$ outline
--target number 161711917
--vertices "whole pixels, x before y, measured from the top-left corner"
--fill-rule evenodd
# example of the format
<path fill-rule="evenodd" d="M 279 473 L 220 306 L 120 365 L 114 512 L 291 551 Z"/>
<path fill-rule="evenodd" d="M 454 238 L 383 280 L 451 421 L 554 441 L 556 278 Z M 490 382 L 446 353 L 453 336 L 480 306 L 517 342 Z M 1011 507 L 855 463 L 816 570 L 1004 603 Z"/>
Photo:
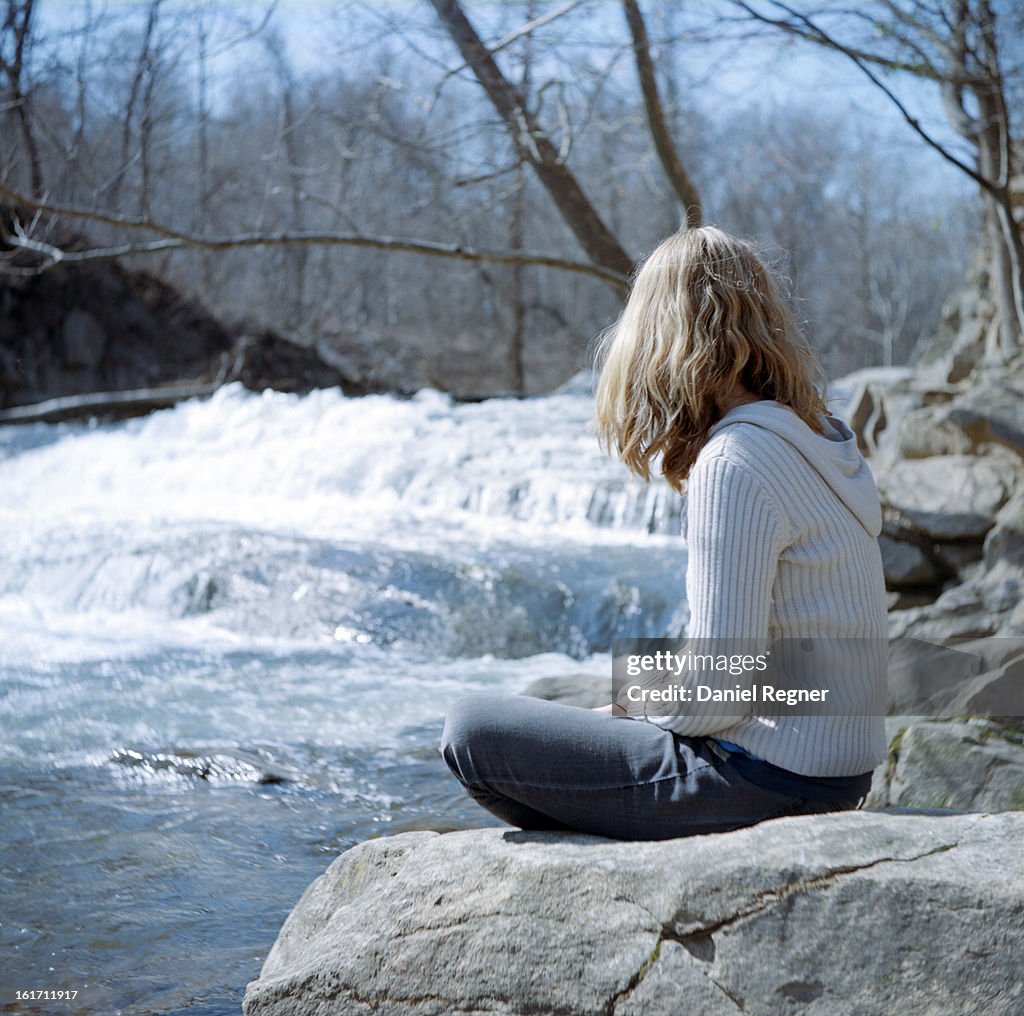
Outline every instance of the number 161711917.
<path fill-rule="evenodd" d="M 35 989 L 33 990 L 17 990 L 15 993 L 16 1000 L 20 1001 L 39 1000 L 74 1000 L 79 992 L 77 989 Z"/>

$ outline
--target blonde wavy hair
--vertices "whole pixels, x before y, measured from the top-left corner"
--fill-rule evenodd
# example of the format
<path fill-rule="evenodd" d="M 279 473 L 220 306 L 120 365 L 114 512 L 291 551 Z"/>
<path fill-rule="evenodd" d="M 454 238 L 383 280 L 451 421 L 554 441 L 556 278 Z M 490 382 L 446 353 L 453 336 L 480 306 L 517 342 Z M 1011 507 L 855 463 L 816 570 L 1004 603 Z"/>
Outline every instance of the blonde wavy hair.
<path fill-rule="evenodd" d="M 770 273 L 749 244 L 714 226 L 683 230 L 663 240 L 639 267 L 622 317 L 602 338 L 597 355 L 600 377 L 596 395 L 596 425 L 602 446 L 615 452 L 635 474 L 650 481 L 653 459 L 661 457 L 661 471 L 671 486 L 680 492 L 712 425 L 723 415 L 720 403 L 739 383 L 751 394 L 787 405 L 813 430 L 822 434 L 824 375 L 798 329 Z"/>

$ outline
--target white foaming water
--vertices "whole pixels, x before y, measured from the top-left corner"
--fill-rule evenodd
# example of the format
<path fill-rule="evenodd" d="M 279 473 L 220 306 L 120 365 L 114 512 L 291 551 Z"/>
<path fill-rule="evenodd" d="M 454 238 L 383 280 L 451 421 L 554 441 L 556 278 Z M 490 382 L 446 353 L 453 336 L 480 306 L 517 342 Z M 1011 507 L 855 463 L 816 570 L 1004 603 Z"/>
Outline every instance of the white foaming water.
<path fill-rule="evenodd" d="M 267 391 L 256 397 L 235 384 L 221 389 L 214 397 L 115 426 L 6 428 L 0 431 L 5 500 L 0 519 L 34 527 L 53 521 L 77 526 L 89 521 L 216 520 L 268 528 L 285 527 L 318 536 L 376 535 L 383 529 L 402 530 L 414 519 L 449 522 L 448 513 L 466 512 L 472 517 L 521 520 L 534 526 L 588 523 L 615 528 L 669 533 L 678 531 L 678 499 L 669 491 L 632 481 L 621 466 L 600 453 L 589 425 L 593 404 L 585 397 L 568 395 L 526 400 L 494 400 L 474 405 L 454 405 L 440 393 L 425 391 L 410 401 L 378 396 L 348 400 L 336 390 L 317 391 L 301 397 Z"/>
<path fill-rule="evenodd" d="M 332 389 L 301 396 L 250 393 L 233 384 L 211 398 L 115 425 L 0 428 L 0 527 L 0 672 L 4 676 L 2 757 L 96 762 L 122 747 L 275 742 L 356 746 L 394 742 L 410 724 L 438 721 L 450 697 L 467 688 L 521 689 L 533 676 L 606 666 L 599 659 L 614 634 L 679 630 L 685 621 L 678 499 L 665 485 L 642 486 L 599 450 L 590 428 L 592 400 L 576 395 L 458 405 L 434 391 L 406 401 L 385 396 L 351 399 Z"/>

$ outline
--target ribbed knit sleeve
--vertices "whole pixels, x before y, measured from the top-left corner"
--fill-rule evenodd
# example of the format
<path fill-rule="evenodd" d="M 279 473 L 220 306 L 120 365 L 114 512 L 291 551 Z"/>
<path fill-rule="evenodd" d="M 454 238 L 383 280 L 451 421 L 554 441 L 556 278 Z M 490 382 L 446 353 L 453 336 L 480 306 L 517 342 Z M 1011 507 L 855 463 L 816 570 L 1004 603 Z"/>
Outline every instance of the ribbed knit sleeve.
<path fill-rule="evenodd" d="M 697 653 L 754 655 L 765 652 L 769 643 L 769 617 L 778 562 L 788 528 L 775 500 L 762 481 L 743 466 L 719 455 L 697 461 L 688 480 L 686 536 L 689 554 L 686 581 L 687 599 L 691 610 L 686 649 Z M 741 705 L 691 705 L 682 715 L 649 716 L 649 720 L 683 735 L 704 736 L 732 728 L 751 713 Z M 678 680 L 695 693 L 697 686 L 731 691 L 750 688 L 755 673 L 751 668 L 740 673 L 704 669 L 679 675 Z M 661 674 L 660 682 L 670 680 Z"/>
<path fill-rule="evenodd" d="M 757 652 L 767 647 L 772 590 L 779 557 L 784 544 L 786 528 L 781 512 L 764 484 L 743 466 L 719 456 L 699 462 L 691 472 L 687 491 L 688 501 L 686 537 L 689 551 L 686 588 L 691 615 L 687 634 L 690 640 L 743 639 L 757 644 Z"/>

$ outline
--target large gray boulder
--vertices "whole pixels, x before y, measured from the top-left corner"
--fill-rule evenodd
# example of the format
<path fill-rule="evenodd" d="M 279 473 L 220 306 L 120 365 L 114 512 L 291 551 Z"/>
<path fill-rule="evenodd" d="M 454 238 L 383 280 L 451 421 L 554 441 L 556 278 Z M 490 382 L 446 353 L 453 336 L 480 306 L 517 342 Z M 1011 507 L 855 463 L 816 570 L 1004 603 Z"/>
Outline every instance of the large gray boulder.
<path fill-rule="evenodd" d="M 888 675 L 887 686 L 888 712 L 895 715 L 906 714 L 925 716 L 941 715 L 947 711 L 950 704 L 975 676 L 979 674 L 984 663 L 981 654 L 917 639 L 893 639 L 889 644 Z"/>
<path fill-rule="evenodd" d="M 889 633 L 891 637 L 908 636 L 927 639 L 974 638 L 989 635 L 1016 637 L 1024 635 L 1024 489 L 1012 496 L 998 512 L 982 547 L 982 559 L 974 572 L 958 585 L 949 587 L 931 604 L 893 612 L 889 618 Z"/>
<path fill-rule="evenodd" d="M 287 920 L 257 979 L 248 986 L 243 1007 L 247 1016 L 518 1014 L 656 1014 L 848 1016 L 900 1012 L 1010 1016 L 1024 1011 L 1024 869 L 1024 814 L 934 816 L 857 812 L 775 820 L 737 832 L 663 842 L 621 843 L 588 836 L 492 829 L 443 834 L 416 832 L 365 842 L 341 855 L 308 889 Z"/>
<path fill-rule="evenodd" d="M 890 757 L 881 780 L 876 778 L 868 804 L 879 807 L 950 808 L 976 812 L 1024 810 L 1024 735 L 1010 727 L 975 718 L 962 721 L 930 721 L 913 723 L 895 737 L 890 746 Z"/>
<path fill-rule="evenodd" d="M 990 444 L 1000 444 L 1010 449 L 1018 455 L 1024 457 L 1024 388 L 1003 382 L 999 382 L 970 390 L 950 408 L 948 416 L 949 422 L 960 429 L 971 443 L 971 450 Z"/>
<path fill-rule="evenodd" d="M 913 459 L 951 454 L 986 454 L 998 445 L 1024 458 L 1024 388 L 1018 387 L 1024 380 L 1018 377 L 1009 384 L 1001 379 L 978 380 L 975 384 L 965 383 L 956 387 L 920 386 L 917 393 L 922 404 L 908 409 L 889 423 L 889 431 L 881 441 L 892 458 Z"/>
<path fill-rule="evenodd" d="M 1024 635 L 1024 573 L 1021 569 L 999 566 L 944 591 L 934 603 L 892 612 L 889 616 L 889 635 L 893 638 L 907 636 L 923 639 L 943 640 L 957 638 L 974 639 L 987 636 L 1018 637 Z"/>
<path fill-rule="evenodd" d="M 1013 455 L 1006 459 L 994 456 L 941 455 L 923 459 L 911 459 L 897 463 L 878 477 L 878 485 L 884 499 L 912 523 L 934 540 L 981 540 L 994 525 L 997 512 L 1008 500 L 1020 469 L 1019 461 Z"/>

